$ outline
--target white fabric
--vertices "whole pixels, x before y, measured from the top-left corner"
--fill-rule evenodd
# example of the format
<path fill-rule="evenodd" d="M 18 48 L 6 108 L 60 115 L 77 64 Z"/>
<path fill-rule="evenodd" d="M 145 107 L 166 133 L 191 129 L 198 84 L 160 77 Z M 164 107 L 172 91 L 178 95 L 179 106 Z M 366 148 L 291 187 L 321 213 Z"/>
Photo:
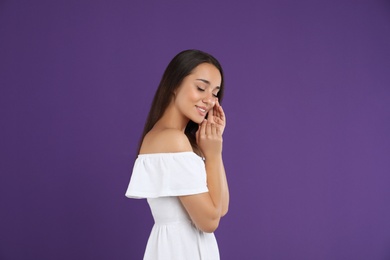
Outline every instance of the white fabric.
<path fill-rule="evenodd" d="M 195 260 L 199 259 L 216 260 L 220 259 L 217 243 L 213 233 L 205 233 L 196 228 L 177 196 L 188 195 L 203 193 L 208 191 L 207 187 L 205 166 L 203 160 L 193 152 L 182 152 L 178 153 L 169 153 L 143 154 L 139 155 L 135 162 L 130 182 L 125 195 L 130 198 L 147 198 L 155 223 L 152 229 L 145 251 L 144 260 L 184 260 L 188 259 Z"/>

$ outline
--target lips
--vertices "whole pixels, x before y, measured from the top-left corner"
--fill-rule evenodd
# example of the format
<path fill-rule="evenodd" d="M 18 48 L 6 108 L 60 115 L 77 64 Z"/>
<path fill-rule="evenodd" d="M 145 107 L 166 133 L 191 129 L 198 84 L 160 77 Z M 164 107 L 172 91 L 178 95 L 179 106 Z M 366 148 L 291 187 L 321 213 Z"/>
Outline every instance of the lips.
<path fill-rule="evenodd" d="M 202 116 L 205 116 L 207 112 L 207 109 L 203 107 L 196 106 L 197 110 L 199 111 Z"/>

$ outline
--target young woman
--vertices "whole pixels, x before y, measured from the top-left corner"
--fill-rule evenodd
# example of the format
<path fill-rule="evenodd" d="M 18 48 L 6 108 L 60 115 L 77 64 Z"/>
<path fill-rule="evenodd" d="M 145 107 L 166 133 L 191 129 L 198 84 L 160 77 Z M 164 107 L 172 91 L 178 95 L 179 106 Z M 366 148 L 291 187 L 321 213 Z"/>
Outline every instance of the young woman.
<path fill-rule="evenodd" d="M 166 69 L 156 93 L 147 119 L 141 141 L 138 157 L 135 162 L 130 182 L 126 194 L 130 198 L 147 198 L 155 223 L 152 229 L 146 248 L 144 259 L 151 259 L 155 260 L 164 259 L 174 260 L 192 259 L 219 259 L 218 247 L 213 232 L 218 226 L 220 219 L 228 212 L 229 198 L 229 192 L 222 157 L 222 137 L 226 123 L 224 112 L 220 104 L 224 91 L 223 72 L 219 63 L 212 55 L 196 50 L 186 50 L 176 55 Z"/>

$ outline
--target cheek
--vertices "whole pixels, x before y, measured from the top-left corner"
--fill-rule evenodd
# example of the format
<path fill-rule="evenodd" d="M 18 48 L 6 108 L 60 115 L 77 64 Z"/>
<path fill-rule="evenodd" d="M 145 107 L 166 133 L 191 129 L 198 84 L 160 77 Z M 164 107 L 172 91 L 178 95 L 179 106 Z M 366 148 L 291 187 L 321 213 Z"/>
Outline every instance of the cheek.
<path fill-rule="evenodd" d="M 177 96 L 176 102 L 182 109 L 187 108 L 193 104 L 196 100 L 196 94 L 190 91 L 182 91 L 179 96 Z"/>
<path fill-rule="evenodd" d="M 201 95 L 203 94 L 196 89 L 188 86 L 188 88 L 184 88 L 178 93 L 177 100 L 178 102 L 186 104 L 196 102 L 197 102 L 202 98 Z"/>
<path fill-rule="evenodd" d="M 201 99 L 201 92 L 200 92 L 196 90 L 191 90 L 193 91 L 189 91 L 188 95 L 190 99 L 194 101 L 199 101 L 197 100 Z"/>

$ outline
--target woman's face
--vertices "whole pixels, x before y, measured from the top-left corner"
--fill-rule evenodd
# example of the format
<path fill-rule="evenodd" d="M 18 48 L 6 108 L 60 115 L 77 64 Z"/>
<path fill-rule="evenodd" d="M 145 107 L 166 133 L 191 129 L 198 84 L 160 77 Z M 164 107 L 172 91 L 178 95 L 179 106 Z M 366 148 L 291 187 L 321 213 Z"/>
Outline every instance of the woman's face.
<path fill-rule="evenodd" d="M 210 109 L 214 107 L 220 87 L 221 83 L 221 75 L 218 69 L 214 65 L 207 63 L 202 63 L 195 68 L 190 75 L 184 78 L 182 83 L 175 92 L 175 97 L 174 102 L 180 113 L 189 119 L 196 123 L 201 123 Z"/>

